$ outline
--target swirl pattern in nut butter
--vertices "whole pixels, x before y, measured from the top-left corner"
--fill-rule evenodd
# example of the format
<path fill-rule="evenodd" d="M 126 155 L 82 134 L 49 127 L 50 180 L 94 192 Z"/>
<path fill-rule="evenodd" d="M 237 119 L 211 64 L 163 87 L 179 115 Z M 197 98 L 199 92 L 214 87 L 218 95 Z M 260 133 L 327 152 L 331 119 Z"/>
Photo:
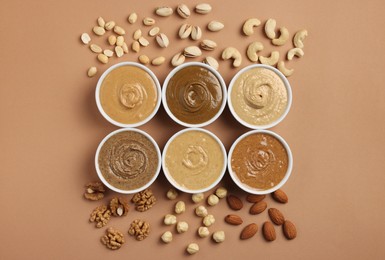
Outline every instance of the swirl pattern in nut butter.
<path fill-rule="evenodd" d="M 224 164 L 225 160 L 223 152 L 220 145 L 217 140 L 207 133 L 202 131 L 193 130 L 189 130 L 178 135 L 170 142 L 165 153 L 165 167 L 170 176 L 174 179 L 176 183 L 185 188 L 191 190 L 200 190 L 210 186 L 219 178 L 225 166 Z"/>
<path fill-rule="evenodd" d="M 106 181 L 115 187 L 124 190 L 132 190 L 140 188 L 149 182 L 155 174 L 159 159 L 155 146 L 147 137 L 140 133 L 127 130 L 115 134 L 106 141 L 101 148 L 98 160 L 99 168 Z"/>
<path fill-rule="evenodd" d="M 127 124 L 133 124 L 138 123 L 144 120 L 152 114 L 156 107 L 158 99 L 160 98 L 154 80 L 151 75 L 141 68 L 130 65 L 125 65 L 113 69 L 103 80 L 100 90 L 100 101 L 103 109 L 110 118 L 120 123 Z"/>
<path fill-rule="evenodd" d="M 211 71 L 204 67 L 198 66 L 189 66 L 183 68 L 175 73 L 170 79 L 167 86 L 166 95 L 167 105 L 173 115 L 178 119 L 186 123 L 193 124 L 198 124 L 206 122 L 213 118 L 217 114 L 221 107 L 223 100 L 222 88 L 218 79 Z"/>
<path fill-rule="evenodd" d="M 230 94 L 231 96 L 231 103 L 235 113 L 244 121 L 252 125 L 267 125 L 272 123 L 279 119 L 284 113 L 288 105 L 288 97 L 286 88 L 281 78 L 272 70 L 265 68 L 253 68 L 244 72 L 237 77 L 234 83 Z"/>
<path fill-rule="evenodd" d="M 241 182 L 256 190 L 267 190 L 279 184 L 286 174 L 288 167 L 288 157 L 286 149 L 278 139 L 271 135 L 262 133 L 255 133 L 247 136 L 238 142 L 233 151 L 231 158 L 230 157 L 232 170 Z"/>

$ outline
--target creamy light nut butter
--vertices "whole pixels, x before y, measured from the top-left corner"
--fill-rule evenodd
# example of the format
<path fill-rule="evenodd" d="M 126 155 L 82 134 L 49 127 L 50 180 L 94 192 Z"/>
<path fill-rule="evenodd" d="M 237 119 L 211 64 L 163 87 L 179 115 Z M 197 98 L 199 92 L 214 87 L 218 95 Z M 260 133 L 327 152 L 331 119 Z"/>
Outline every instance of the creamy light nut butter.
<path fill-rule="evenodd" d="M 208 121 L 214 117 L 219 112 L 224 98 L 221 84 L 219 80 L 213 72 L 206 68 L 201 66 L 187 66 L 176 72 L 170 79 L 167 85 L 166 96 L 167 105 L 172 114 L 179 120 L 189 124 L 200 124 Z"/>
<path fill-rule="evenodd" d="M 253 125 L 268 125 L 278 120 L 286 111 L 288 104 L 288 95 L 287 90 L 283 81 L 277 73 L 269 69 L 261 67 L 256 67 L 245 71 L 237 77 L 234 83 L 230 94 L 231 102 L 234 111 L 238 117 L 247 123 Z"/>
<path fill-rule="evenodd" d="M 158 163 L 160 159 L 158 156 L 157 150 L 153 143 L 144 135 L 138 132 L 129 130 L 119 132 L 111 136 L 101 147 L 98 158 L 98 165 L 102 175 L 108 183 L 117 188 L 123 190 L 133 190 L 138 189 L 149 183 L 157 172 Z"/>
<path fill-rule="evenodd" d="M 277 138 L 269 134 L 261 133 L 255 133 L 247 136 L 239 141 L 236 145 L 230 158 L 232 171 L 233 171 L 241 182 L 246 185 L 255 190 L 267 190 L 279 184 L 286 174 L 288 169 L 288 154 L 285 147 L 283 145 Z"/>
<path fill-rule="evenodd" d="M 100 89 L 100 102 L 103 109 L 110 118 L 122 124 L 133 124 L 138 123 L 144 120 L 152 114 L 156 108 L 159 97 L 155 81 L 148 72 L 139 67 L 131 65 L 124 65 L 114 69 L 107 74 L 102 83 Z"/>
<path fill-rule="evenodd" d="M 189 130 L 178 135 L 169 143 L 166 151 L 164 160 L 166 169 L 172 179 L 180 186 L 189 190 L 200 190 L 208 187 L 218 180 L 223 171 L 225 160 L 221 146 L 216 139 L 206 132 L 195 130 Z"/>

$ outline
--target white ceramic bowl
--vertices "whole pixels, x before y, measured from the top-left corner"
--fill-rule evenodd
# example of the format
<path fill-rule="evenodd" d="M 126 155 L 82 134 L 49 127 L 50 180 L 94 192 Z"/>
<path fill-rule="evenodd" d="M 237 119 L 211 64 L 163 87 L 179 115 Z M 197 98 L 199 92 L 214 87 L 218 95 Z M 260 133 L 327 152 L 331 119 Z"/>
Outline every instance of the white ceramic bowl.
<path fill-rule="evenodd" d="M 228 170 L 230 174 L 231 178 L 232 178 L 236 185 L 246 192 L 253 194 L 264 195 L 262 194 L 267 194 L 271 193 L 280 188 L 284 185 L 290 176 L 292 171 L 293 163 L 293 158 L 292 153 L 289 146 L 285 140 L 280 136 L 272 131 L 264 130 L 252 130 L 242 135 L 234 142 L 229 151 L 228 158 Z M 243 139 L 248 136 L 257 133 L 261 133 L 268 134 L 274 137 L 280 141 L 285 148 L 287 152 L 288 158 L 288 168 L 284 177 L 277 185 L 269 189 L 265 190 L 257 190 L 241 182 L 236 174 L 232 169 L 231 160 L 232 154 L 237 144 Z"/>
<path fill-rule="evenodd" d="M 146 123 L 154 117 L 158 110 L 160 106 L 161 100 L 161 90 L 159 81 L 154 73 L 150 69 L 146 67 L 141 64 L 134 62 L 122 62 L 111 66 L 101 75 L 97 83 L 95 94 L 96 103 L 99 111 L 107 121 L 119 127 L 137 127 L 142 125 Z M 103 81 L 108 74 L 113 70 L 122 66 L 134 66 L 142 69 L 150 75 L 154 82 L 157 90 L 157 95 L 158 99 L 153 111 L 150 115 L 139 122 L 131 124 L 125 124 L 117 121 L 111 118 L 104 110 L 101 104 L 100 99 L 100 89 Z"/>
<path fill-rule="evenodd" d="M 213 68 L 206 64 L 199 62 L 189 62 L 178 66 L 171 71 L 166 78 L 163 84 L 162 89 L 162 102 L 165 109 L 168 115 L 177 123 L 183 126 L 188 127 L 201 127 L 209 125 L 213 122 L 220 116 L 224 109 L 226 104 L 227 98 L 227 90 L 226 85 L 220 73 Z M 199 124 L 192 124 L 184 122 L 180 120 L 173 114 L 169 108 L 167 103 L 166 92 L 170 79 L 179 71 L 184 68 L 191 66 L 199 66 L 208 70 L 214 74 L 218 80 L 221 85 L 222 91 L 222 103 L 216 115 L 207 121 Z"/>
<path fill-rule="evenodd" d="M 161 166 L 161 155 L 160 150 L 157 144 L 153 138 L 150 135 L 143 131 L 139 129 L 133 128 L 123 128 L 114 131 L 107 135 L 100 143 L 96 151 L 95 158 L 95 166 L 97 174 L 99 178 L 103 183 L 106 186 L 110 189 L 116 192 L 124 194 L 131 194 L 139 192 L 147 188 L 155 181 L 159 174 Z M 151 141 L 155 147 L 158 158 L 158 163 L 155 174 L 149 182 L 143 186 L 139 188 L 132 190 L 123 190 L 115 187 L 108 182 L 104 177 L 99 167 L 99 165 L 98 160 L 100 151 L 105 142 L 112 136 L 116 134 L 125 131 L 130 131 L 137 132 L 143 135 Z"/>
<path fill-rule="evenodd" d="M 217 185 L 223 177 L 226 171 L 227 160 L 227 156 L 226 151 L 224 146 L 218 137 L 209 131 L 201 128 L 187 128 L 176 133 L 169 139 L 165 146 L 163 150 L 162 157 L 162 168 L 165 176 L 170 183 L 176 188 L 184 192 L 189 193 L 196 193 L 205 192 L 211 189 Z M 218 143 L 221 149 L 223 155 L 224 161 L 221 173 L 218 177 L 212 184 L 205 188 L 197 190 L 193 190 L 187 189 L 188 188 L 182 186 L 174 180 L 174 179 L 170 174 L 166 166 L 166 161 L 165 161 L 168 148 L 170 144 L 175 138 L 188 131 L 198 131 L 206 133 L 215 139 L 217 143 Z"/>
<path fill-rule="evenodd" d="M 231 112 L 238 122 L 247 127 L 253 129 L 267 129 L 273 127 L 279 123 L 285 118 L 289 111 L 292 103 L 292 92 L 290 84 L 286 77 L 278 70 L 272 66 L 261 64 L 253 64 L 242 69 L 233 77 L 229 85 L 228 94 L 228 105 Z M 275 121 L 265 125 L 254 125 L 247 122 L 240 118 L 234 109 L 232 103 L 231 99 L 231 95 L 235 82 L 240 75 L 249 70 L 255 68 L 259 68 L 265 68 L 271 70 L 277 74 L 282 80 L 286 88 L 288 101 L 287 106 L 283 114 Z"/>

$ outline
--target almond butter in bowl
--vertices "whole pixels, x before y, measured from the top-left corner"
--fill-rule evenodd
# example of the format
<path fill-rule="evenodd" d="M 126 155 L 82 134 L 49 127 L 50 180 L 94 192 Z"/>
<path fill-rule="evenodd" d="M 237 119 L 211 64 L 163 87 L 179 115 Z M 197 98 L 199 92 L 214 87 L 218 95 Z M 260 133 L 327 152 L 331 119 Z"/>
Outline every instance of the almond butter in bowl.
<path fill-rule="evenodd" d="M 228 169 L 231 177 L 237 186 L 249 193 L 262 195 L 271 193 L 280 188 L 288 179 L 291 173 L 293 161 L 291 151 L 285 140 L 280 136 L 273 132 L 266 130 L 254 130 L 246 133 L 238 138 L 234 143 L 230 149 L 228 157 Z M 261 201 L 249 211 L 253 214 L 257 214 L 266 209 L 266 203 Z"/>

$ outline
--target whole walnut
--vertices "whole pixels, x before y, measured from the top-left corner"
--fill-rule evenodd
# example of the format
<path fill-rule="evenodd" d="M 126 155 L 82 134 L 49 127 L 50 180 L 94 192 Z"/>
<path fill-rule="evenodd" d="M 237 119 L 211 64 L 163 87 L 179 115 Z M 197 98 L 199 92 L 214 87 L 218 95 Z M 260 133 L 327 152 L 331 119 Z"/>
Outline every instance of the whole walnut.
<path fill-rule="evenodd" d="M 138 240 L 140 241 L 144 239 L 149 235 L 150 231 L 150 227 L 149 223 L 145 221 L 140 219 L 137 219 L 132 222 L 128 232 L 131 236 L 133 236 Z"/>
<path fill-rule="evenodd" d="M 119 249 L 125 242 L 124 238 L 123 233 L 111 227 L 106 230 L 106 234 L 105 235 L 101 237 L 101 241 L 106 247 L 110 249 L 115 250 Z"/>
<path fill-rule="evenodd" d="M 86 185 L 85 186 L 86 189 L 85 190 L 84 197 L 89 200 L 95 201 L 100 200 L 104 198 L 105 189 L 104 185 L 100 182 L 96 181 L 98 182 L 91 182 Z"/>
<path fill-rule="evenodd" d="M 135 209 L 138 211 L 142 212 L 146 211 L 152 207 L 156 202 L 156 198 L 153 194 L 151 190 L 152 189 L 146 189 L 146 190 L 136 193 L 133 197 L 131 201 L 134 203 L 135 203 Z"/>
<path fill-rule="evenodd" d="M 121 197 L 115 197 L 111 199 L 110 204 L 110 209 L 113 216 L 126 216 L 129 210 L 129 207 L 128 202 L 125 198 Z"/>
<path fill-rule="evenodd" d="M 111 211 L 108 209 L 106 205 L 101 205 L 94 209 L 90 216 L 89 222 L 95 222 L 95 226 L 98 228 L 100 228 L 106 225 L 110 219 L 111 215 Z"/>

